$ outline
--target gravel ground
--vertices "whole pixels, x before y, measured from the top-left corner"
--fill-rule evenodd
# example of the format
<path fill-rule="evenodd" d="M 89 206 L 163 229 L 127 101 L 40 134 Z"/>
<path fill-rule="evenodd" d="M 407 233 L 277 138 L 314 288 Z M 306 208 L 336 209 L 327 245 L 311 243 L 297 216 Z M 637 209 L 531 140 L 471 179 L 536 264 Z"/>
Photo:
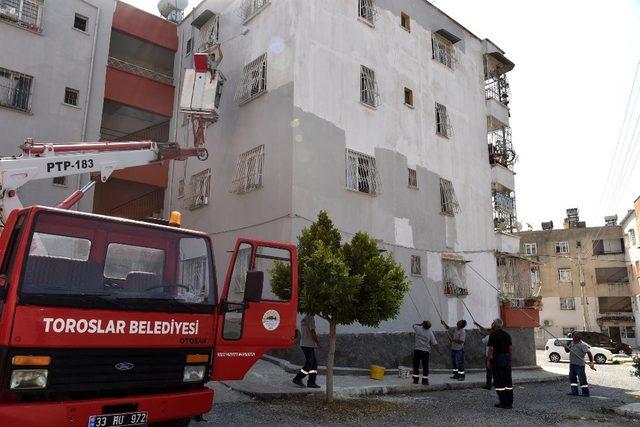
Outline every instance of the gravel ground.
<path fill-rule="evenodd" d="M 566 396 L 569 388 L 567 382 L 557 382 L 516 386 L 514 410 L 507 411 L 494 408 L 493 404 L 497 401 L 495 393 L 480 389 L 434 392 L 405 395 L 394 395 L 357 399 L 339 400 L 329 405 L 317 397 L 262 402 L 250 399 L 245 396 L 225 394 L 216 388 L 217 396 L 213 411 L 205 417 L 207 423 L 195 423 L 194 427 L 225 425 L 242 426 L 280 426 L 284 425 L 313 426 L 363 425 L 376 426 L 447 425 L 457 424 L 461 426 L 510 425 L 558 425 L 567 423 L 577 425 L 640 425 L 640 421 L 622 417 L 613 413 L 613 408 L 629 403 L 640 402 L 640 380 L 630 375 L 631 366 L 627 364 L 598 366 L 596 372 L 589 371 L 592 398 Z M 538 352 L 538 362 L 544 369 L 558 373 L 568 373 L 568 363 L 555 364 L 545 360 L 542 352 Z"/>

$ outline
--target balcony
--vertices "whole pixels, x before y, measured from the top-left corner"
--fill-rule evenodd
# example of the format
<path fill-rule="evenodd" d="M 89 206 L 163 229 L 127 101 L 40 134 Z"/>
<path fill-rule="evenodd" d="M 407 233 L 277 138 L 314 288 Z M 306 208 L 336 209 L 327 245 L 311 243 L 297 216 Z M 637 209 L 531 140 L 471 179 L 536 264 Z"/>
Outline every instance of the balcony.
<path fill-rule="evenodd" d="M 105 92 L 104 96 L 105 100 L 148 112 L 168 118 L 172 117 L 175 87 L 172 85 L 127 71 L 112 66 L 108 66 L 106 75 Z"/>
<path fill-rule="evenodd" d="M 113 57 L 108 57 L 108 66 L 124 71 L 154 80 L 167 84 L 172 85 L 173 83 L 173 78 L 172 76 L 158 71 L 154 71 L 138 65 Z"/>
<path fill-rule="evenodd" d="M 515 200 L 515 194 L 512 192 L 493 191 L 492 195 L 493 211 L 494 227 L 495 231 L 513 232 L 517 231 L 516 209 Z"/>
<path fill-rule="evenodd" d="M 495 74 L 490 76 L 485 82 L 485 92 L 487 100 L 492 99 L 500 103 L 507 108 L 511 99 L 511 93 L 508 81 L 505 74 L 495 75 Z"/>
<path fill-rule="evenodd" d="M 511 170 L 517 161 L 517 155 L 513 148 L 512 139 L 511 128 L 507 126 L 503 125 L 493 129 L 489 127 L 488 138 L 489 161 L 491 165 L 501 165 Z"/>
<path fill-rule="evenodd" d="M 505 322 L 505 327 L 512 328 L 536 328 L 540 326 L 540 311 L 535 308 L 518 308 L 508 305 L 501 305 L 501 319 Z"/>
<path fill-rule="evenodd" d="M 43 0 L 19 1 L 21 0 L 5 0 L 0 5 L 0 20 L 4 21 L 37 33 L 42 32 L 41 24 L 42 18 Z"/>

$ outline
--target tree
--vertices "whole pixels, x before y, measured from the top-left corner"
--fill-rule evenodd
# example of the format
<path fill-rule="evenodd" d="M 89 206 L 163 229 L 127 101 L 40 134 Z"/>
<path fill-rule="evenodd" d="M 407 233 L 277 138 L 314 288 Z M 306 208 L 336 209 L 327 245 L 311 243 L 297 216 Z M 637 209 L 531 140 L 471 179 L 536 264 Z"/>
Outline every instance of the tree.
<path fill-rule="evenodd" d="M 366 326 L 377 327 L 382 321 L 397 317 L 404 295 L 409 289 L 408 280 L 402 268 L 393 258 L 391 254 L 383 256 L 379 250 L 376 241 L 366 233 L 362 232 L 357 233 L 350 242 L 340 245 L 341 236 L 325 211 L 321 211 L 316 222 L 302 231 L 298 246 L 300 282 L 299 312 L 311 315 L 317 315 L 329 322 L 329 343 L 326 362 L 327 374 L 326 396 L 328 401 L 333 400 L 333 373 L 338 325 L 348 325 L 357 321 Z M 288 266 L 281 264 L 271 270 L 273 291 L 282 298 L 290 294 L 289 274 Z"/>

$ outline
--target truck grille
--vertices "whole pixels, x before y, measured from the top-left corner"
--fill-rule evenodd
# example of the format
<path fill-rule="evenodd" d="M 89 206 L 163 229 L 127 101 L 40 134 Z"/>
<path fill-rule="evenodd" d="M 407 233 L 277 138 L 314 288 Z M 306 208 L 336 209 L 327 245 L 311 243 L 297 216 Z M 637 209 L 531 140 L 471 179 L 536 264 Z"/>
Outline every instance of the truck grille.
<path fill-rule="evenodd" d="M 50 355 L 52 360 L 49 369 L 47 392 L 71 392 L 105 390 L 125 390 L 176 386 L 183 385 L 183 370 L 186 363 L 186 354 L 196 354 L 210 353 L 210 349 L 198 348 L 196 349 L 48 349 L 10 349 L 7 360 L 10 364 L 11 357 L 15 354 Z M 8 384 L 4 383 L 7 391 Z M 116 368 L 118 364 L 120 369 Z"/>

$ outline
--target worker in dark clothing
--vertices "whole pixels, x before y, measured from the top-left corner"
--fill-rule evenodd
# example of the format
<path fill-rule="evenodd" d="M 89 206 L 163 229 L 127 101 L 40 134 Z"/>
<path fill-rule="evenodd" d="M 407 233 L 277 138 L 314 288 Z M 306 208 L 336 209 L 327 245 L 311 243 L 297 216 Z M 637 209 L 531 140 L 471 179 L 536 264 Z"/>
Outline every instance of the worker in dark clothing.
<path fill-rule="evenodd" d="M 451 354 L 453 370 L 453 375 L 450 379 L 455 379 L 461 381 L 465 381 L 464 356 L 464 345 L 466 338 L 466 333 L 465 328 L 468 323 L 464 320 L 459 320 L 457 323 L 452 335 L 449 335 L 451 343 Z M 447 334 L 450 328 L 451 329 L 443 319 L 441 323 L 447 330 Z"/>
<path fill-rule="evenodd" d="M 485 355 L 486 377 L 486 385 L 481 388 L 488 390 L 491 390 L 492 386 L 492 370 L 487 366 L 488 358 L 488 341 L 490 336 L 492 332 L 494 332 L 493 328 L 485 328 L 481 326 L 481 325 L 474 321 L 474 325 L 476 325 L 479 329 L 480 334 L 484 336 L 482 340 Z"/>
<path fill-rule="evenodd" d="M 300 329 L 301 333 L 300 345 L 305 357 L 305 363 L 293 380 L 293 383 L 301 387 L 305 387 L 302 379 L 308 375 L 309 376 L 306 387 L 311 388 L 320 388 L 320 386 L 316 384 L 317 371 L 318 367 L 315 352 L 315 348 L 322 349 L 315 330 L 315 316 L 305 315 L 302 320 Z"/>
<path fill-rule="evenodd" d="M 573 332 L 572 337 L 573 342 L 569 346 L 565 345 L 565 351 L 570 353 L 570 373 L 571 391 L 568 395 L 579 395 L 578 386 L 578 381 L 579 379 L 583 397 L 589 397 L 590 395 L 589 387 L 586 375 L 585 364 L 585 356 L 588 356 L 589 360 L 589 365 L 592 370 L 595 370 L 593 359 L 593 356 L 588 345 L 583 342 L 580 332 Z"/>
<path fill-rule="evenodd" d="M 511 409 L 513 405 L 513 396 L 512 373 L 511 359 L 512 353 L 512 341 L 510 335 L 503 330 L 503 321 L 497 318 L 492 324 L 492 328 L 495 331 L 490 335 L 488 343 L 488 356 L 487 367 L 492 370 L 495 389 L 499 399 L 499 403 L 495 404 L 496 408 Z"/>
<path fill-rule="evenodd" d="M 413 383 L 418 384 L 420 377 L 420 365 L 422 364 L 423 371 L 422 382 L 423 385 L 428 385 L 429 383 L 428 377 L 429 373 L 429 361 L 431 349 L 434 348 L 437 350 L 437 341 L 431 329 L 432 324 L 428 321 L 425 321 L 420 324 L 413 325 L 415 336 L 413 363 Z"/>

